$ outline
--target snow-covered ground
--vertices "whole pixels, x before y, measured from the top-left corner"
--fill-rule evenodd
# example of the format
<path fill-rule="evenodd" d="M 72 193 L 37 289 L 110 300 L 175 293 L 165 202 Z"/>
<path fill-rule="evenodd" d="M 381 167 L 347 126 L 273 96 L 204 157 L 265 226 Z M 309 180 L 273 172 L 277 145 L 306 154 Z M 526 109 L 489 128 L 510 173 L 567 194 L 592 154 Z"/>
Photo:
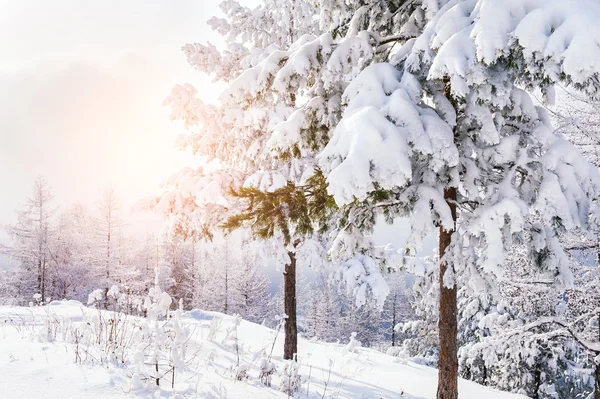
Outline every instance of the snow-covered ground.
<path fill-rule="evenodd" d="M 74 301 L 62 301 L 43 307 L 0 307 L 0 399 L 33 398 L 59 399 L 138 398 L 287 398 L 287 394 L 277 391 L 280 376 L 274 374 L 271 388 L 264 385 L 258 379 L 261 356 L 270 352 L 277 334 L 272 359 L 280 373 L 286 363 L 281 360 L 283 335 L 263 326 L 243 321 L 235 331 L 236 318 L 221 314 L 196 310 L 184 313 L 183 324 L 190 328 L 191 334 L 186 352 L 188 368 L 176 375 L 174 391 L 170 387 L 171 377 L 165 378 L 158 389 L 150 381 L 142 388 L 132 389 L 133 364 L 127 360 L 123 365 L 95 360 L 80 347 L 81 362 L 75 363 L 76 345 L 61 338 L 64 334 L 51 328 L 64 328 L 66 319 L 74 328 L 90 321 L 99 312 Z M 372 350 L 359 348 L 354 351 L 343 345 L 307 341 L 299 338 L 301 389 L 295 396 L 301 398 L 390 398 L 425 399 L 435 398 L 437 370 L 410 362 L 404 363 L 395 358 Z M 518 398 L 522 396 L 499 392 L 462 379 L 459 384 L 460 398 L 501 399 Z M 249 379 L 237 382 L 231 369 L 237 362 L 237 353 L 232 342 L 232 330 L 237 332 L 240 363 L 249 367 Z M 57 327 L 48 320 L 63 320 L 62 327 Z"/>

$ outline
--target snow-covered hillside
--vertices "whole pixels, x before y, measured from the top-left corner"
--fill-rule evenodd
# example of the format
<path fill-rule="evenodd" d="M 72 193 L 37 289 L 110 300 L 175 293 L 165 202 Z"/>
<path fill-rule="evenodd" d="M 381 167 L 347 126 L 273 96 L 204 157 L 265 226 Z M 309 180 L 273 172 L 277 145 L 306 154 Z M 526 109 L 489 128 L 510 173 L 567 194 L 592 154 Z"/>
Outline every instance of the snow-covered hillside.
<path fill-rule="evenodd" d="M 102 362 L 93 356 L 93 349 L 80 344 L 79 349 L 72 341 L 73 334 L 98 321 L 98 311 L 75 301 L 56 301 L 44 307 L 0 307 L 0 373 L 3 377 L 0 383 L 0 397 L 4 399 L 29 398 L 77 398 L 84 399 L 136 397 L 143 398 L 173 397 L 184 398 L 284 398 L 289 396 L 277 389 L 286 363 L 281 360 L 283 334 L 260 325 L 237 319 L 231 316 L 197 310 L 183 313 L 182 325 L 189 328 L 190 334 L 185 353 L 186 370 L 176 375 L 174 389 L 171 389 L 171 376 L 165 377 L 158 390 L 151 380 L 135 386 L 131 378 L 135 368 L 132 356 L 125 356 L 125 363 L 110 361 Z M 426 399 L 435 398 L 437 370 L 410 362 L 402 363 L 399 359 L 371 350 L 299 339 L 301 387 L 295 398 L 395 398 Z M 460 398 L 505 399 L 523 397 L 496 391 L 462 379 L 459 384 Z M 278 367 L 269 388 L 258 379 L 262 357 L 273 349 L 272 361 Z M 236 381 L 234 370 L 237 363 L 236 342 L 242 366 L 248 366 L 248 379 Z M 141 329 L 142 319 L 130 318 L 127 322 Z M 140 342 L 129 342 L 123 350 L 136 347 Z M 80 360 L 76 363 L 77 352 Z"/>

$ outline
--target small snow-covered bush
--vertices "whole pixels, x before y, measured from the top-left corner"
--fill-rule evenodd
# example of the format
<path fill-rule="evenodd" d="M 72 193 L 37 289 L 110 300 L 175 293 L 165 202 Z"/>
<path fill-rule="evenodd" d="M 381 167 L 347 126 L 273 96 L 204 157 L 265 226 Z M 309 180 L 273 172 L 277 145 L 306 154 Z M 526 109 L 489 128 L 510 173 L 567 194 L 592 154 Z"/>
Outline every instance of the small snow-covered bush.
<path fill-rule="evenodd" d="M 357 332 L 352 332 L 351 334 L 349 343 L 346 345 L 345 350 L 350 353 L 357 353 L 358 348 L 362 346 L 361 342 L 356 338 L 357 334 Z"/>
<path fill-rule="evenodd" d="M 287 360 L 284 364 L 280 377 L 280 383 L 279 390 L 284 393 L 290 396 L 299 391 L 301 384 L 301 379 L 299 373 L 299 363 L 294 360 Z"/>
<path fill-rule="evenodd" d="M 260 366 L 259 379 L 263 384 L 269 387 L 271 386 L 272 376 L 276 373 L 276 368 L 275 364 L 270 361 L 268 357 L 264 356 L 261 360 Z"/>

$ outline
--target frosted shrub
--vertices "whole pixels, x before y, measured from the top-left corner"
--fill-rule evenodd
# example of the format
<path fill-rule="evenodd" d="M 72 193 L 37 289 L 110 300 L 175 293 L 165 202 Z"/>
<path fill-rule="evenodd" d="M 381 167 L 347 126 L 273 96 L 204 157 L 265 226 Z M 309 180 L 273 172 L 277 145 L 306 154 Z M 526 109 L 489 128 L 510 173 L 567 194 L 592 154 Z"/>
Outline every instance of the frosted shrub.
<path fill-rule="evenodd" d="M 264 355 L 261 360 L 260 366 L 259 379 L 263 384 L 269 387 L 271 386 L 272 376 L 276 372 L 276 368 L 275 364 L 271 362 L 269 358 Z"/>
<path fill-rule="evenodd" d="M 97 289 L 93 291 L 88 295 L 88 300 L 87 304 L 90 305 L 94 305 L 97 307 L 99 303 L 101 303 L 104 297 L 103 290 L 101 289 Z"/>
<path fill-rule="evenodd" d="M 206 339 L 210 341 L 214 339 L 216 333 L 219 331 L 222 320 L 220 317 L 214 317 L 211 321 L 210 326 L 207 337 L 208 338 Z"/>
<path fill-rule="evenodd" d="M 299 363 L 294 360 L 289 360 L 285 362 L 281 373 L 279 390 L 284 393 L 290 396 L 292 395 L 300 390 L 301 380 L 299 373 Z"/>
<path fill-rule="evenodd" d="M 36 306 L 40 306 L 41 304 L 41 298 L 42 298 L 41 294 L 37 293 L 33 295 L 34 302 L 32 304 L 30 301 L 30 306 L 33 306 L 35 304 Z"/>

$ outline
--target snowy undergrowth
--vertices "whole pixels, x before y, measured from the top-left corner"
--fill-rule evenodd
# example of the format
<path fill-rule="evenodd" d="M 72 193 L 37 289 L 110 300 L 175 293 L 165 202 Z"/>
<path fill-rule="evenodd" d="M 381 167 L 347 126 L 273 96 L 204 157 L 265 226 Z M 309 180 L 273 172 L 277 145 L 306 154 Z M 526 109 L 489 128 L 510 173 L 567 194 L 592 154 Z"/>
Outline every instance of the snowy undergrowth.
<path fill-rule="evenodd" d="M 54 398 L 158 398 L 162 397 L 185 398 L 350 398 L 393 398 L 426 399 L 435 397 L 437 371 L 432 369 L 360 347 L 355 341 L 353 345 L 328 344 L 300 339 L 298 363 L 282 361 L 283 333 L 232 316 L 198 310 L 169 312 L 167 317 L 160 317 L 169 302 L 166 295 L 158 294 L 147 305 L 146 318 L 85 306 L 75 301 L 55 301 L 44 307 L 0 307 L 0 373 L 8 377 L 0 385 L 0 397 L 5 398 L 37 397 Z M 460 381 L 460 398 L 515 398 L 520 396 L 494 391 L 468 381 Z"/>

